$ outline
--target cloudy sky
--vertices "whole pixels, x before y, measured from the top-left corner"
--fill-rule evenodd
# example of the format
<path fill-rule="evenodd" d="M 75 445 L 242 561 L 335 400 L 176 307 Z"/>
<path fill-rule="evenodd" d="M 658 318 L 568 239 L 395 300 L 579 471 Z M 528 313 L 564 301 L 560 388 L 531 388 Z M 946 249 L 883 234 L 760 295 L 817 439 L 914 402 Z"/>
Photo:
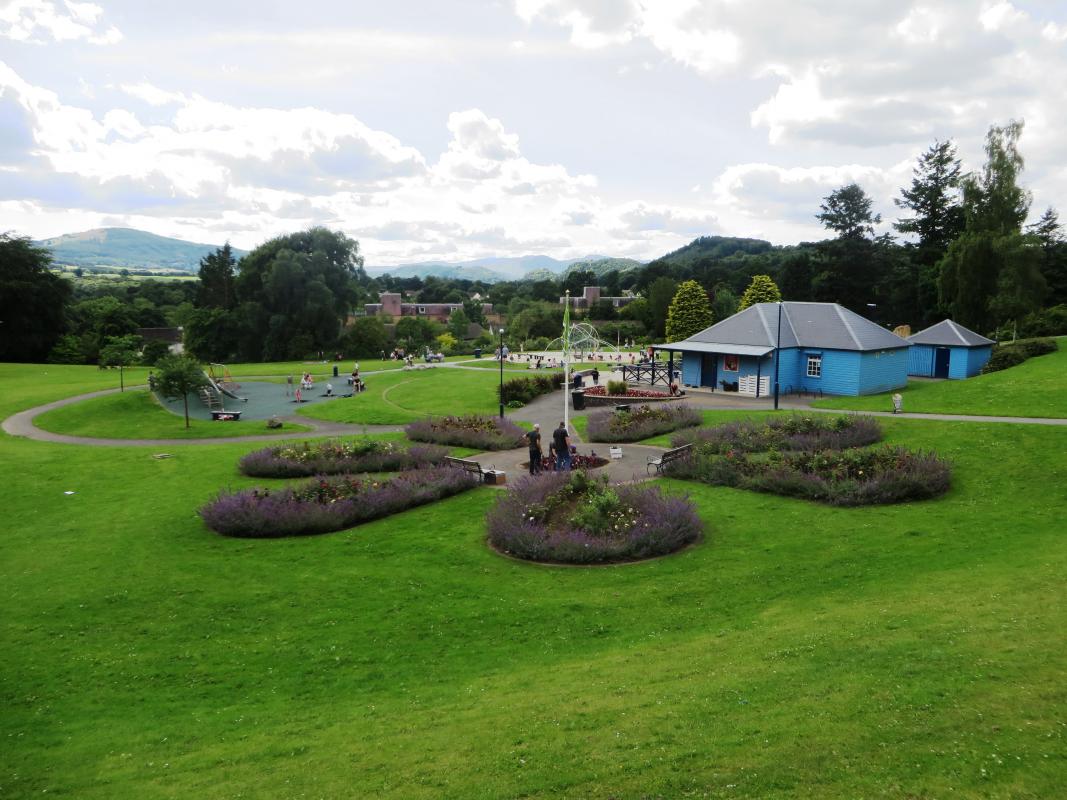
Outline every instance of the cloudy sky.
<path fill-rule="evenodd" d="M 812 216 L 830 190 L 855 180 L 867 190 L 888 222 L 897 216 L 891 200 L 909 180 L 915 158 L 937 138 L 956 140 L 967 167 L 979 167 L 988 125 L 1024 118 L 1025 181 L 1034 193 L 1034 214 L 1067 201 L 1067 7 L 1065 0 L 892 0 L 336 0 L 151 3 L 143 0 L 0 0 L 0 227 L 40 238 L 102 226 L 128 226 L 197 241 L 251 247 L 271 236 L 321 223 L 360 240 L 368 264 L 542 253 L 564 258 L 594 253 L 652 259 L 703 234 L 754 236 L 782 244 L 824 236 Z"/>

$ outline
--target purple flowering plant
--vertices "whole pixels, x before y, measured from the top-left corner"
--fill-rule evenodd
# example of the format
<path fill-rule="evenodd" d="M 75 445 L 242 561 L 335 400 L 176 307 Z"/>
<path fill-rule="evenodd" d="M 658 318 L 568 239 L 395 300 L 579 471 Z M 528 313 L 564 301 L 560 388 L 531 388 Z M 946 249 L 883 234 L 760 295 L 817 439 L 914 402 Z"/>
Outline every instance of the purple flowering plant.
<path fill-rule="evenodd" d="M 413 469 L 442 463 L 448 452 L 447 448 L 429 445 L 407 446 L 393 442 L 362 438 L 350 440 L 331 440 L 320 442 L 303 442 L 265 448 L 246 454 L 239 462 L 239 470 L 244 474 L 252 477 L 285 478 L 321 475 L 372 472 L 390 472 Z"/>
<path fill-rule="evenodd" d="M 479 451 L 502 450 L 512 449 L 522 446 L 525 431 L 509 419 L 483 415 L 464 415 L 456 416 L 432 417 L 414 422 L 405 427 L 405 433 L 410 440 L 471 448 Z"/>

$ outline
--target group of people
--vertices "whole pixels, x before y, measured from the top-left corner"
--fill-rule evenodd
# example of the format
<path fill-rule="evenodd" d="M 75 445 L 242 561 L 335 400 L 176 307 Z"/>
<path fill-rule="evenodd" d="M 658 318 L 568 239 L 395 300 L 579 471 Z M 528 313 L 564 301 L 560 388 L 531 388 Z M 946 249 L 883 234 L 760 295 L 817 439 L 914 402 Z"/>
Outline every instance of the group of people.
<path fill-rule="evenodd" d="M 549 455 L 554 461 L 554 467 L 556 471 L 571 469 L 572 453 L 577 449 L 571 445 L 565 422 L 560 422 L 559 427 L 553 431 L 549 445 Z M 528 441 L 529 453 L 529 470 L 532 475 L 540 474 L 542 470 L 542 460 L 544 456 L 542 445 L 542 437 L 539 424 L 535 423 L 532 430 L 525 435 Z"/>

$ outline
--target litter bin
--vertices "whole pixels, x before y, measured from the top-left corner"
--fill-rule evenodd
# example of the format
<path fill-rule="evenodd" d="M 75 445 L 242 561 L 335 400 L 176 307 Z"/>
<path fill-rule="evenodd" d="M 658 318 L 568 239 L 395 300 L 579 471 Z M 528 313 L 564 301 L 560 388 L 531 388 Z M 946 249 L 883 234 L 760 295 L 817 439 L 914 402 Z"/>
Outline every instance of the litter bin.
<path fill-rule="evenodd" d="M 572 406 L 574 410 L 582 410 L 585 408 L 584 395 L 585 393 L 583 389 L 576 389 L 571 392 L 572 402 Z"/>
<path fill-rule="evenodd" d="M 482 356 L 482 349 L 480 348 L 475 348 L 474 351 L 474 357 L 479 360 Z"/>
<path fill-rule="evenodd" d="M 333 368 L 333 377 L 336 377 L 335 378 L 339 376 L 339 370 L 338 365 L 334 365 Z"/>

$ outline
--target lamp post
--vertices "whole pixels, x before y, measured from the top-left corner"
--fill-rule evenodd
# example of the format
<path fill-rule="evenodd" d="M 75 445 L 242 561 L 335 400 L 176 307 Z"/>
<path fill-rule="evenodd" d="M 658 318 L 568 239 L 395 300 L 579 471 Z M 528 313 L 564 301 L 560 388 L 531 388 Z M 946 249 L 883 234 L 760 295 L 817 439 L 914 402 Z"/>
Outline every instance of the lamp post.
<path fill-rule="evenodd" d="M 780 351 L 782 308 L 782 301 L 778 300 L 778 312 L 777 335 L 775 354 L 775 368 L 774 391 L 774 409 L 779 410 L 779 396 L 780 392 L 779 375 Z"/>
<path fill-rule="evenodd" d="M 503 342 L 504 327 L 500 327 L 498 331 L 499 333 L 499 347 L 498 351 L 499 365 L 499 415 L 502 420 L 505 415 L 504 407 L 503 384 L 504 363 Z"/>

